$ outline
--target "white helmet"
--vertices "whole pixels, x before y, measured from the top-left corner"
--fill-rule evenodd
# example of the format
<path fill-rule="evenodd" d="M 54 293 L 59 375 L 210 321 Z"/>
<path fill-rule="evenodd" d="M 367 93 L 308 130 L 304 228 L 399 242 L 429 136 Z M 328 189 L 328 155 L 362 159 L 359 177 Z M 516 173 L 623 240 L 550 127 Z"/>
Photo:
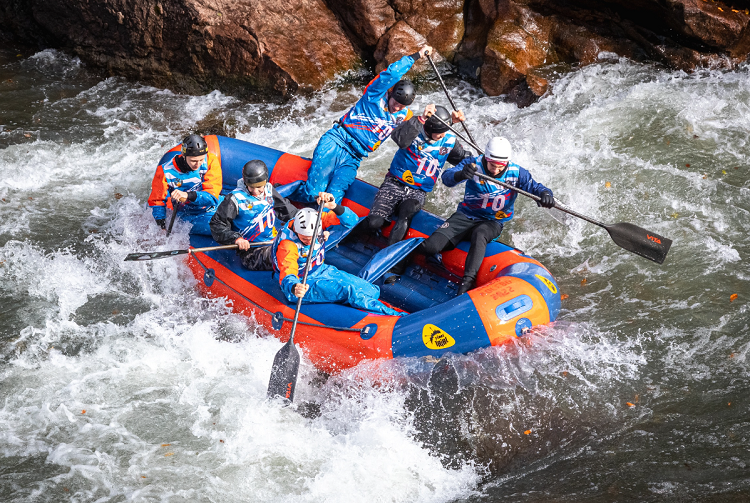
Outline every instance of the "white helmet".
<path fill-rule="evenodd" d="M 316 223 L 318 214 L 317 211 L 311 208 L 303 208 L 296 212 L 294 219 L 294 231 L 299 234 L 305 236 L 313 236 L 314 232 L 314 227 Z"/>
<path fill-rule="evenodd" d="M 512 148 L 510 143 L 505 137 L 494 137 L 487 143 L 484 154 L 487 160 L 495 162 L 509 162 L 512 155 Z"/>

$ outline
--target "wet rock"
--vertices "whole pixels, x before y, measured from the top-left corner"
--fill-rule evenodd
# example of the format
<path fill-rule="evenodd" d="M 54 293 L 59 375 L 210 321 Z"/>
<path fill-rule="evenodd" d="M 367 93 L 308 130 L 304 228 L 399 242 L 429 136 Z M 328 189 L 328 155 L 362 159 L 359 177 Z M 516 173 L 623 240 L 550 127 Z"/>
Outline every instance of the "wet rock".
<path fill-rule="evenodd" d="M 375 60 L 377 61 L 375 71 L 380 72 L 390 64 L 399 59 L 404 55 L 416 53 L 421 47 L 427 44 L 426 38 L 414 30 L 409 24 L 404 21 L 399 21 L 381 38 L 374 53 Z M 425 58 L 417 61 L 410 71 L 410 73 L 420 73 L 424 72 L 430 68 L 429 63 Z"/>
<path fill-rule="evenodd" d="M 745 13 L 750 3 L 740 0 L 736 9 L 720 0 L 356 0 L 301 0 L 292 3 L 274 0 L 6 0 L 0 4 L 0 39 L 35 43 L 43 47 L 61 47 L 77 54 L 90 66 L 99 67 L 114 75 L 122 75 L 189 92 L 203 92 L 215 88 L 241 95 L 260 91 L 285 96 L 302 89 L 318 89 L 339 73 L 358 68 L 364 60 L 378 72 L 403 55 L 415 52 L 422 46 L 429 43 L 466 78 L 478 81 L 488 95 L 504 94 L 521 105 L 549 92 L 549 81 L 539 78 L 538 71 L 558 62 L 572 67 L 599 62 L 614 55 L 688 71 L 703 67 L 734 68 L 750 54 L 750 15 Z M 418 61 L 414 73 L 430 72 L 427 61 Z"/>
<path fill-rule="evenodd" d="M 200 0 L 174 0 L 156 4 L 148 0 L 130 0 L 126 10 L 115 0 L 86 1 L 32 0 L 33 19 L 48 37 L 69 48 L 86 62 L 105 69 L 112 74 L 123 75 L 189 91 L 218 87 L 241 94 L 245 89 L 266 90 L 282 95 L 304 88 L 318 88 L 337 74 L 357 66 L 360 59 L 350 41 L 342 32 L 334 15 L 321 0 L 302 0 L 292 3 L 277 0 L 251 1 L 218 0 L 209 4 Z"/>
<path fill-rule="evenodd" d="M 498 95 L 507 93 L 520 84 L 525 82 L 526 75 L 532 68 L 557 62 L 557 58 L 551 48 L 552 24 L 549 19 L 542 16 L 523 6 L 511 8 L 507 16 L 499 17 L 489 32 L 484 53 L 484 63 L 481 68 L 480 81 L 483 89 L 490 95 Z"/>
<path fill-rule="evenodd" d="M 202 136 L 211 135 L 218 135 L 232 138 L 236 138 L 237 126 L 235 119 L 227 119 L 220 117 L 215 114 L 210 114 L 196 123 L 195 127 L 188 131 L 183 132 L 186 137 L 189 134 L 198 134 Z"/>
<path fill-rule="evenodd" d="M 408 0 L 394 0 L 394 7 L 401 15 L 406 23 L 425 38 L 428 44 L 433 47 L 447 59 L 452 59 L 455 51 L 464 34 L 464 21 L 463 16 L 464 0 L 447 0 L 427 2 Z"/>
<path fill-rule="evenodd" d="M 396 23 L 395 12 L 387 0 L 329 0 L 328 4 L 348 29 L 354 43 L 361 47 L 368 48 L 374 48 L 386 31 Z"/>

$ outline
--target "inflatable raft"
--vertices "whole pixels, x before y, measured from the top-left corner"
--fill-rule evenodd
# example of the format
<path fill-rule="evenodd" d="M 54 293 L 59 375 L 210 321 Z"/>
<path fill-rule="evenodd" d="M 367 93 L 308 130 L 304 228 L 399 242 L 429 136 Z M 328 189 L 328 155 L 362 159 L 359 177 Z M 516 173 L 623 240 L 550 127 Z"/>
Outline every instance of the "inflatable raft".
<path fill-rule="evenodd" d="M 498 242 L 490 243 L 478 275 L 476 288 L 463 295 L 456 297 L 469 244 L 463 241 L 456 249 L 443 253 L 441 262 L 432 257 L 418 257 L 398 282 L 391 285 L 383 285 L 383 274 L 444 221 L 423 209 L 414 219 L 406 240 L 389 247 L 385 238 L 377 235 L 348 239 L 344 229 L 332 233 L 326 245 L 326 262 L 380 286 L 382 301 L 409 314 L 401 317 L 373 314 L 341 304 L 303 304 L 294 341 L 318 369 L 330 373 L 351 367 L 366 359 L 432 356 L 438 358 L 446 352 L 465 353 L 489 346 L 496 346 L 525 335 L 532 327 L 554 321 L 560 309 L 560 293 L 554 278 L 542 264 L 518 250 Z M 283 341 L 288 340 L 296 305 L 287 303 L 280 289 L 278 276 L 269 271 L 249 271 L 243 268 L 234 249 L 190 254 L 189 265 L 207 295 L 226 297 L 237 311 L 252 317 Z M 270 181 L 281 191 L 291 193 L 294 183 L 307 178 L 309 159 L 240 140 L 217 136 L 207 136 L 208 149 L 220 159 L 223 173 L 223 194 L 235 189 L 244 164 L 251 159 L 264 160 L 270 171 Z M 342 202 L 361 217 L 367 216 L 377 188 L 357 179 L 348 190 Z M 217 245 L 210 237 L 191 235 L 191 248 L 201 248 Z M 161 165 L 179 153 L 179 146 L 166 153 L 161 160 Z M 381 233 L 388 237 L 390 226 Z"/>

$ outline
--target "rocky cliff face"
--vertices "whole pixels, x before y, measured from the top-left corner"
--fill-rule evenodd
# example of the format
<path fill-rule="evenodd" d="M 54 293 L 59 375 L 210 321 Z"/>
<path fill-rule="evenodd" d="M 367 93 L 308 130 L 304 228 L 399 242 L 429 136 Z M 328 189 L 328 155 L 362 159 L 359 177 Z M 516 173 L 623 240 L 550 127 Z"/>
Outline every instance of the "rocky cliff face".
<path fill-rule="evenodd" d="M 111 73 L 193 92 L 217 87 L 231 92 L 268 91 L 283 96 L 302 89 L 317 89 L 337 74 L 368 64 L 378 71 L 401 56 L 429 43 L 440 53 L 435 59 L 450 61 L 463 77 L 477 80 L 489 95 L 507 94 L 523 105 L 548 91 L 543 69 L 554 64 L 582 65 L 616 55 L 639 61 L 654 61 L 672 68 L 690 70 L 700 67 L 732 67 L 745 60 L 750 52 L 750 1 L 684 0 L 298 0 L 291 2 L 269 0 L 2 0 L 0 7 L 0 38 L 71 50 L 85 62 Z M 413 72 L 429 70 L 424 61 Z"/>

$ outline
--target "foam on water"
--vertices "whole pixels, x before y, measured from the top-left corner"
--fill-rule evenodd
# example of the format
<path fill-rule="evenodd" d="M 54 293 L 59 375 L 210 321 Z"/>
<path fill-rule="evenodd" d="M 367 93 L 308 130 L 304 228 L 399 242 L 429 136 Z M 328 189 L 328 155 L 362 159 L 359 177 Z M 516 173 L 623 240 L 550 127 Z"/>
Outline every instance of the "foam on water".
<path fill-rule="evenodd" d="M 603 229 L 576 219 L 561 223 L 522 197 L 502 239 L 534 255 L 551 270 L 566 298 L 558 322 L 509 345 L 450 358 L 459 375 L 456 383 L 431 376 L 432 364 L 418 359 L 370 362 L 325 380 L 303 357 L 296 405 L 286 409 L 264 399 L 271 363 L 281 343 L 221 300 L 202 298 L 183 258 L 136 263 L 121 261 L 131 251 L 186 248 L 188 226 L 179 222 L 169 239 L 155 226 L 146 201 L 156 161 L 201 119 L 212 118 L 232 123 L 238 138 L 311 157 L 318 139 L 358 96 L 361 85 L 342 81 L 321 92 L 284 103 L 247 103 L 218 92 L 190 97 L 113 78 L 101 80 L 87 74 L 79 61 L 52 50 L 2 65 L 0 72 L 30 82 L 27 90 L 11 89 L 0 104 L 26 99 L 35 104 L 26 112 L 13 107 L 11 121 L 0 128 L 0 235 L 2 403 L 0 410 L 0 499 L 18 501 L 155 501 L 522 501 L 530 496 L 571 499 L 626 493 L 644 499 L 715 491 L 717 486 L 669 478 L 666 458 L 682 459 L 669 443 L 691 437 L 696 443 L 685 464 L 705 456 L 713 468 L 700 472 L 737 483 L 744 455 L 720 464 L 725 452 L 736 453 L 748 430 L 738 425 L 727 438 L 712 437 L 711 399 L 724 407 L 720 422 L 736 418 L 726 404 L 747 391 L 748 301 L 747 235 L 750 231 L 746 152 L 750 71 L 685 74 L 610 59 L 555 78 L 551 94 L 525 110 L 485 95 L 467 83 L 448 83 L 479 146 L 498 133 L 512 140 L 516 160 L 571 207 L 606 223 L 630 221 L 676 241 L 663 268 L 617 248 Z M 397 146 L 388 141 L 361 166 L 360 177 L 379 186 Z M 447 218 L 464 190 L 438 186 L 428 200 L 428 209 Z M 438 87 L 430 82 L 411 109 L 446 100 Z M 631 487 L 614 484 L 623 471 L 640 482 Z M 691 400 L 702 400 L 698 420 L 690 422 Z"/>

